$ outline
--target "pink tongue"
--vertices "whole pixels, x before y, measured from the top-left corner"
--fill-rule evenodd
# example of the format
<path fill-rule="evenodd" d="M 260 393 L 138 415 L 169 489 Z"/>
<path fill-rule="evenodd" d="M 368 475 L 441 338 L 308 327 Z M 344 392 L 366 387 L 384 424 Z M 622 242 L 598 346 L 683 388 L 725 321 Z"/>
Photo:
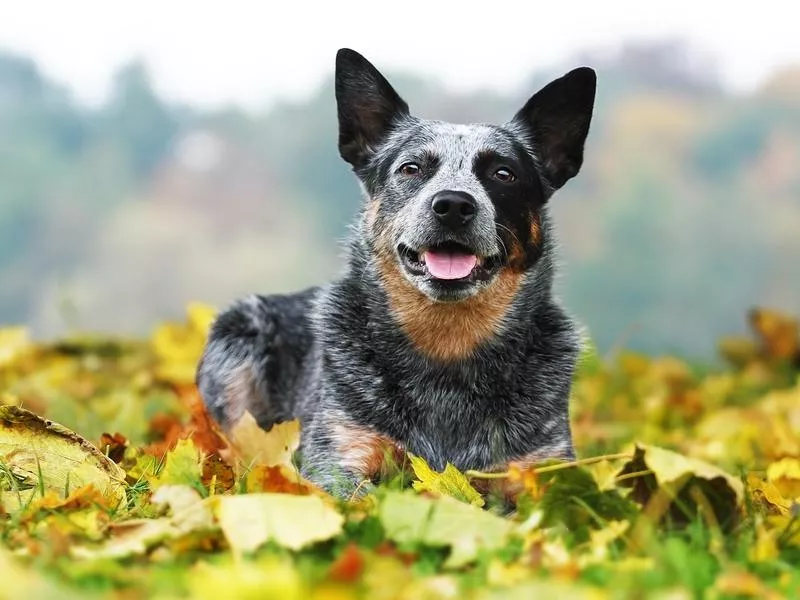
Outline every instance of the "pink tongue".
<path fill-rule="evenodd" d="M 434 252 L 428 251 L 423 253 L 422 258 L 426 264 L 430 273 L 434 278 L 448 280 L 465 278 L 471 273 L 477 262 L 477 258 L 473 255 L 445 252 Z"/>

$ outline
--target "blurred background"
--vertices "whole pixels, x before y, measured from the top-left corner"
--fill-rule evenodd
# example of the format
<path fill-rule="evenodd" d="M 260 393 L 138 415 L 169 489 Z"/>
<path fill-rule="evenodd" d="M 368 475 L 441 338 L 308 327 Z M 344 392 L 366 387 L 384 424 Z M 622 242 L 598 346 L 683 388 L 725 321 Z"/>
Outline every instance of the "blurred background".
<path fill-rule="evenodd" d="M 601 350 L 620 344 L 644 351 L 710 357 L 716 337 L 745 330 L 745 310 L 757 304 L 798 312 L 800 308 L 800 47 L 794 18 L 781 18 L 781 4 L 761 1 L 756 10 L 680 0 L 643 4 L 608 1 L 578 8 L 569 4 L 436 2 L 425 4 L 296 1 L 279 4 L 231 0 L 221 3 L 80 0 L 64 3 L 30 1 L 6 4 L 0 17 L 0 324 L 27 323 L 37 337 L 48 338 L 76 330 L 145 335 L 161 319 L 180 317 L 191 299 L 222 306 L 242 294 L 292 291 L 336 276 L 342 266 L 341 243 L 362 199 L 353 176 L 338 156 L 332 76 L 336 49 L 348 45 L 375 62 L 419 116 L 458 121 L 504 121 L 543 83 L 582 63 L 599 71 L 597 105 L 582 173 L 551 200 L 560 235 L 562 264 L 557 291 L 570 311 L 585 323 Z"/>

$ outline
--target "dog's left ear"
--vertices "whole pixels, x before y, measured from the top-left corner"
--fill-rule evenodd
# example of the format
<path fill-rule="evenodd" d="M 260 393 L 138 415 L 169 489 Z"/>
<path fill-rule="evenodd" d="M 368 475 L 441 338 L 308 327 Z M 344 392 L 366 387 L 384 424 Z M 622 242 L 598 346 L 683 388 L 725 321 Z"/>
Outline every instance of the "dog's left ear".
<path fill-rule="evenodd" d="M 341 156 L 354 167 L 362 166 L 366 159 L 385 135 L 389 132 L 395 121 L 409 114 L 408 106 L 378 70 L 360 54 L 352 50 L 344 48 L 338 51 L 336 58 L 335 90 L 338 110 L 339 130 L 339 148 Z"/>
<path fill-rule="evenodd" d="M 579 172 L 583 161 L 584 145 L 590 126 L 596 90 L 596 73 L 590 67 L 580 67 L 553 81 L 532 96 L 511 122 L 522 126 L 541 166 L 542 174 L 553 189 L 558 189 Z"/>

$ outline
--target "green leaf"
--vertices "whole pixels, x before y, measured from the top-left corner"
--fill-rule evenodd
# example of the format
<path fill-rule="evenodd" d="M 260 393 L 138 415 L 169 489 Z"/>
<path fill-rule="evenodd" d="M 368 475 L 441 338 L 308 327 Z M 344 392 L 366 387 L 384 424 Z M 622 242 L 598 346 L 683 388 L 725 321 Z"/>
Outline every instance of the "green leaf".
<path fill-rule="evenodd" d="M 546 527 L 560 526 L 564 528 L 568 537 L 577 542 L 585 542 L 589 541 L 592 530 L 604 528 L 609 522 L 633 518 L 636 506 L 621 495 L 618 489 L 601 489 L 593 475 L 583 467 L 572 467 L 539 474 L 540 482 L 546 490 L 538 504 L 543 514 L 542 525 Z"/>
<path fill-rule="evenodd" d="M 191 439 L 178 440 L 174 449 L 168 452 L 165 465 L 163 469 L 151 484 L 154 489 L 164 485 L 183 485 L 196 486 L 201 482 L 202 470 L 200 454 Z"/>
<path fill-rule="evenodd" d="M 379 506 L 379 518 L 386 532 L 387 538 L 399 543 L 418 543 L 438 547 L 450 547 L 451 553 L 446 564 L 450 567 L 458 567 L 473 561 L 481 549 L 496 550 L 502 548 L 515 528 L 515 524 L 481 509 L 446 496 L 436 499 L 422 497 L 409 492 L 387 492 Z"/>
<path fill-rule="evenodd" d="M 464 474 L 449 462 L 441 473 L 432 470 L 423 458 L 408 453 L 412 468 L 418 480 L 413 482 L 413 488 L 418 491 L 428 491 L 440 495 L 448 496 L 479 507 L 483 507 L 485 503 L 483 498 L 472 486 Z"/>

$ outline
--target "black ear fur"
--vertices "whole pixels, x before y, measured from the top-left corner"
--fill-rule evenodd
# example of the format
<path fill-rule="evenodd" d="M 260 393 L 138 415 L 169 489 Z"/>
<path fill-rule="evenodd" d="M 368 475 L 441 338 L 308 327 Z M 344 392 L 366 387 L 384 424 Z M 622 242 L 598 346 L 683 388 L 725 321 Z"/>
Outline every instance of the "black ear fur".
<path fill-rule="evenodd" d="M 378 70 L 360 54 L 344 47 L 337 52 L 336 61 L 335 90 L 338 111 L 339 131 L 339 150 L 343 159 L 355 167 L 361 166 L 380 141 L 389 131 L 395 120 L 409 114 L 408 106 Z"/>
<path fill-rule="evenodd" d="M 584 146 L 591 122 L 596 90 L 596 75 L 594 69 L 582 67 L 573 70 L 548 84 L 529 99 L 525 105 L 515 116 L 512 122 L 522 125 L 539 160 L 543 175 L 552 189 L 558 189 L 579 172 L 583 161 Z"/>

